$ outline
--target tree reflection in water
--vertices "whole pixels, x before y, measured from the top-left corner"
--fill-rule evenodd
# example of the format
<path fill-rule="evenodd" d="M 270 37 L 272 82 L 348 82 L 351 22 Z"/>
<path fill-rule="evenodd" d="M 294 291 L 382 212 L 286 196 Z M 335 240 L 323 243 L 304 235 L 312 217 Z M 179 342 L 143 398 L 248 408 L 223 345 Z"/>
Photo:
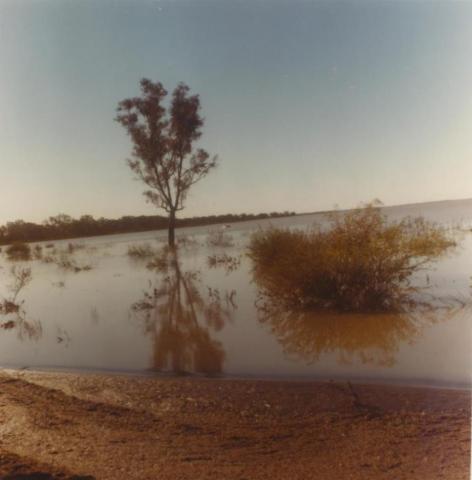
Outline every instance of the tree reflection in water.
<path fill-rule="evenodd" d="M 470 313 L 470 305 L 459 304 L 433 308 L 400 313 L 377 313 L 355 314 L 330 312 L 288 311 L 273 303 L 258 305 L 259 321 L 268 326 L 283 348 L 286 354 L 310 363 L 317 362 L 323 354 L 335 353 L 339 363 L 350 364 L 359 361 L 364 364 L 386 367 L 394 366 L 396 359 L 396 355 L 402 342 L 412 344 L 418 340 L 425 328 L 438 322 L 451 318 L 460 313 Z"/>
<path fill-rule="evenodd" d="M 217 374 L 222 372 L 225 352 L 221 343 L 211 337 L 211 333 L 220 331 L 231 316 L 232 312 L 236 307 L 234 303 L 234 291 L 222 298 L 218 289 L 207 288 L 206 294 L 202 294 L 202 286 L 199 273 L 194 271 L 182 271 L 176 251 L 170 251 L 158 262 L 153 263 L 159 275 L 155 283 L 150 282 L 150 287 L 141 300 L 132 304 L 131 311 L 143 321 L 144 331 L 153 337 L 153 371 L 170 371 L 177 374 L 192 373 Z"/>

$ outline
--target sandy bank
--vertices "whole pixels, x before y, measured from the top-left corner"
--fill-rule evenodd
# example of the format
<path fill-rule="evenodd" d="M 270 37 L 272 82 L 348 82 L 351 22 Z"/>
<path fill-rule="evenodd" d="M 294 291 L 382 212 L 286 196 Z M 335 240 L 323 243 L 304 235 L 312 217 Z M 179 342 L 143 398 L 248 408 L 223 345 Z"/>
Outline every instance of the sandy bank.
<path fill-rule="evenodd" d="M 388 386 L 357 385 L 351 390 L 347 384 L 244 380 L 140 378 L 116 375 L 45 373 L 2 371 L 0 377 L 0 478 L 85 479 L 311 479 L 470 479 L 470 391 Z"/>

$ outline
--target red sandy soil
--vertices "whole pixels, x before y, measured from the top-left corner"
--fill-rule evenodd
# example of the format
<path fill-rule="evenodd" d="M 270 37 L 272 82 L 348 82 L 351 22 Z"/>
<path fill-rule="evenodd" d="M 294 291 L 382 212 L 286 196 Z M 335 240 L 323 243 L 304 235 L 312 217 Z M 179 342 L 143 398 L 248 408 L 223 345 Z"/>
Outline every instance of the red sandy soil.
<path fill-rule="evenodd" d="M 113 375 L 0 371 L 0 479 L 160 479 L 271 479 L 315 479 L 319 480 L 360 479 L 465 479 L 470 479 L 470 439 L 471 391 L 355 384 L 351 389 L 347 383 L 137 377 Z"/>

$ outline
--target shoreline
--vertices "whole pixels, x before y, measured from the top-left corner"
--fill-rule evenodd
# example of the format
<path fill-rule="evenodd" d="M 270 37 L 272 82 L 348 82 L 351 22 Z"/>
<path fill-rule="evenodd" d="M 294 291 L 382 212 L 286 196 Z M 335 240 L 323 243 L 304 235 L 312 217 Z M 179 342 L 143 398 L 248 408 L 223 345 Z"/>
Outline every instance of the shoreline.
<path fill-rule="evenodd" d="M 28 478 L 74 479 L 192 479 L 196 478 L 257 479 L 347 478 L 356 479 L 468 479 L 470 471 L 471 389 L 452 389 L 331 381 L 273 380 L 195 377 L 143 376 L 89 372 L 82 373 L 0 369 L 0 478 L 28 473 Z M 44 476 L 32 476 L 41 471 Z"/>
<path fill-rule="evenodd" d="M 154 379 L 178 378 L 187 379 L 209 379 L 223 381 L 246 381 L 279 382 L 324 383 L 328 382 L 347 383 L 362 385 L 405 387 L 442 390 L 457 390 L 472 393 L 472 383 L 438 382 L 429 381 L 425 379 L 401 379 L 381 377 L 369 377 L 325 376 L 292 375 L 234 374 L 228 374 L 210 375 L 194 373 L 184 373 L 177 375 L 171 372 L 158 372 L 150 370 L 129 370 L 100 368 L 47 366 L 36 366 L 28 367 L 22 366 L 0 365 L 0 372 L 23 372 L 51 374 L 56 374 L 97 375 L 124 376 Z"/>

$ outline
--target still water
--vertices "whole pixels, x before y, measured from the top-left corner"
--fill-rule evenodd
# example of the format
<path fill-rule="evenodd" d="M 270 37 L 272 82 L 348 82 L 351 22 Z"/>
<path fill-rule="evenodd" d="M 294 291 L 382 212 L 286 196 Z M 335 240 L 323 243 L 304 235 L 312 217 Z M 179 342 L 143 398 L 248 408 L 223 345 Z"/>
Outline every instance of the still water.
<path fill-rule="evenodd" d="M 240 223 L 225 229 L 228 246 L 208 246 L 208 231 L 223 227 L 197 227 L 178 230 L 178 236 L 186 240 L 179 249 L 178 263 L 173 263 L 164 271 L 148 268 L 149 259 L 133 259 L 127 254 L 129 246 L 148 244 L 157 250 L 164 245 L 166 232 L 150 232 L 54 242 L 54 247 L 43 246 L 43 258 L 19 262 L 9 262 L 3 252 L 0 258 L 0 296 L 12 297 L 12 266 L 31 269 L 32 279 L 19 292 L 16 300 L 21 310 L 0 317 L 0 366 L 15 367 L 111 370 L 129 372 L 301 378 L 342 378 L 435 385 L 470 386 L 472 370 L 472 312 L 470 307 L 472 264 L 472 200 L 384 209 L 394 219 L 420 215 L 452 228 L 460 226 L 459 247 L 416 281 L 429 283 L 429 294 L 447 301 L 433 311 L 413 313 L 409 315 L 347 315 L 269 314 L 259 308 L 257 285 L 252 281 L 250 260 L 244 255 L 251 231 L 271 225 L 303 228 L 325 219 L 319 214 Z M 209 266 L 209 256 L 232 256 L 233 264 Z M 70 260 L 69 268 L 52 261 L 47 256 Z M 67 248 L 70 242 L 81 246 L 70 253 Z M 86 264 L 91 270 L 75 271 Z"/>

